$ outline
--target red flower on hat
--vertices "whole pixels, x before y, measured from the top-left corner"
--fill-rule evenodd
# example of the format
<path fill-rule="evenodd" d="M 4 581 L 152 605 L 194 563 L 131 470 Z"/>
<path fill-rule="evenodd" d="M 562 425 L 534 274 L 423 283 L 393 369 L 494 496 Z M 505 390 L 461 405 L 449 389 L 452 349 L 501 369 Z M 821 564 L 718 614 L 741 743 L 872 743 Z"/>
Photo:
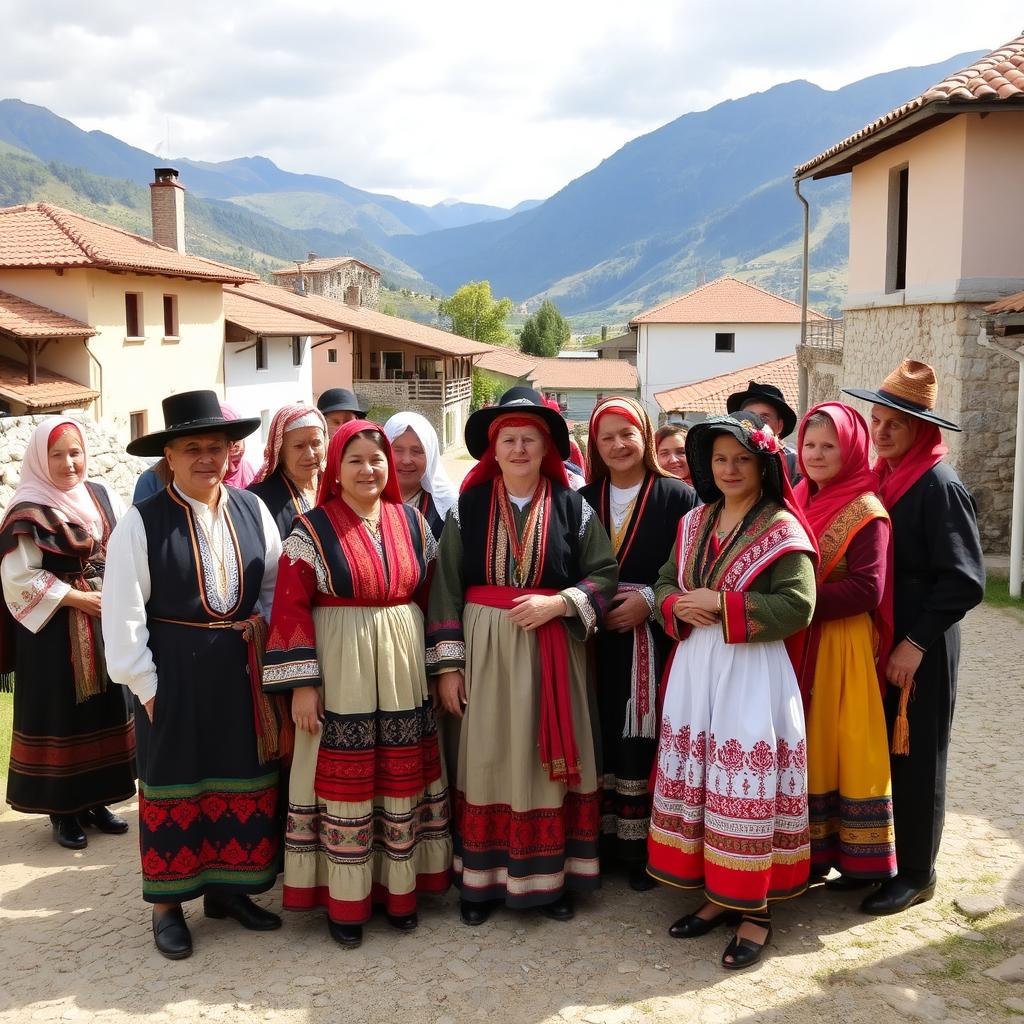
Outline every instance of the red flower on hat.
<path fill-rule="evenodd" d="M 754 442 L 759 450 L 772 454 L 778 452 L 781 447 L 777 438 L 770 426 L 765 425 L 760 428 L 751 432 L 751 438 Z"/>

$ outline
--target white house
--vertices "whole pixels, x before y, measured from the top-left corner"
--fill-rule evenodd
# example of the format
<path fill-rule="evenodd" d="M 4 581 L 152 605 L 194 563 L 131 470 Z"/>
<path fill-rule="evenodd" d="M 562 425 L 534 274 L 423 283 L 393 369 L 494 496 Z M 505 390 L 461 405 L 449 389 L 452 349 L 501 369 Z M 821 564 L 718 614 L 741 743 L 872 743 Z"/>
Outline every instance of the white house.
<path fill-rule="evenodd" d="M 732 277 L 722 277 L 632 318 L 629 326 L 637 332 L 637 367 L 641 400 L 650 415 L 656 419 L 662 411 L 655 396 L 662 392 L 793 354 L 800 340 L 801 305 Z M 828 320 L 822 314 L 808 310 L 808 321 Z"/>

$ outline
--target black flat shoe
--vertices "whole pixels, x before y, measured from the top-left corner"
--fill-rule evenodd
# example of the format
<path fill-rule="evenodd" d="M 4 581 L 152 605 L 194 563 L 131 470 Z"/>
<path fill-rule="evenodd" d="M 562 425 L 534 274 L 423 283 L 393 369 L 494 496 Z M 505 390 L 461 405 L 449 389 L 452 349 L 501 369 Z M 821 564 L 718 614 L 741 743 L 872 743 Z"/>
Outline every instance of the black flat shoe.
<path fill-rule="evenodd" d="M 760 943 L 747 938 L 740 938 L 737 933 L 723 952 L 722 965 L 725 969 L 736 970 L 752 966 L 758 962 L 765 947 L 772 938 L 772 927 L 770 918 L 766 915 L 743 915 L 740 923 L 752 923 L 766 929 L 765 939 Z"/>
<path fill-rule="evenodd" d="M 282 925 L 281 917 L 255 904 L 246 894 L 205 894 L 204 899 L 204 913 L 206 917 L 216 919 L 232 918 L 248 930 L 265 931 L 279 929 Z"/>
<path fill-rule="evenodd" d="M 478 926 L 483 924 L 489 919 L 494 905 L 490 902 L 477 902 L 469 901 L 462 899 L 460 903 L 460 913 L 462 921 L 469 926 Z"/>
<path fill-rule="evenodd" d="M 50 815 L 54 841 L 63 847 L 73 850 L 85 849 L 87 845 L 87 838 L 76 815 Z"/>
<path fill-rule="evenodd" d="M 658 883 L 652 876 L 647 873 L 646 864 L 642 865 L 636 865 L 630 868 L 628 882 L 631 889 L 638 892 L 648 891 L 656 887 Z"/>
<path fill-rule="evenodd" d="M 192 955 L 193 950 L 190 932 L 187 926 L 182 909 L 179 906 L 158 915 L 154 908 L 152 918 L 152 927 L 155 945 L 159 952 L 168 959 L 177 960 L 186 958 Z"/>
<path fill-rule="evenodd" d="M 328 925 L 329 933 L 334 940 L 342 946 L 349 949 L 357 948 L 362 944 L 363 936 L 363 925 L 350 925 L 337 923 L 328 919 Z"/>
<path fill-rule="evenodd" d="M 130 829 L 127 821 L 110 811 L 106 806 L 100 805 L 78 815 L 81 826 L 94 826 L 100 831 L 106 834 L 124 834 Z"/>
<path fill-rule="evenodd" d="M 934 896 L 936 884 L 936 876 L 934 871 L 926 883 L 919 884 L 899 876 L 888 880 L 875 892 L 869 895 L 862 901 L 860 909 L 867 914 L 881 916 L 896 914 L 913 906 L 931 900 Z"/>
<path fill-rule="evenodd" d="M 672 924 L 669 929 L 669 935 L 674 938 L 685 939 L 701 937 L 723 924 L 736 924 L 740 919 L 740 913 L 720 907 L 720 912 L 710 918 L 704 918 L 695 913 L 686 915 Z"/>
<path fill-rule="evenodd" d="M 829 878 L 824 881 L 824 888 L 829 891 L 840 892 L 856 891 L 878 885 L 880 879 L 862 878 L 842 874 L 835 878 Z"/>
<path fill-rule="evenodd" d="M 564 894 L 552 903 L 543 905 L 539 908 L 542 913 L 550 919 L 562 922 L 569 921 L 575 916 L 575 912 L 572 898 L 569 894 Z"/>
<path fill-rule="evenodd" d="M 397 915 L 387 914 L 387 919 L 391 926 L 400 931 L 411 931 L 417 928 L 418 924 L 418 916 L 416 912 L 404 915 Z"/>

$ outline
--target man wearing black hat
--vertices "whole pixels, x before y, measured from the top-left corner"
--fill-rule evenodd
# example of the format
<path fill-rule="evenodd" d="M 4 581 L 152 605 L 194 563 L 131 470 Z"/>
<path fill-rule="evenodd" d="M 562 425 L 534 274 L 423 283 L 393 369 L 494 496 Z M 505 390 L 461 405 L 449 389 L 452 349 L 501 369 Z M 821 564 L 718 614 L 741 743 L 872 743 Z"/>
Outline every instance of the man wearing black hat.
<path fill-rule="evenodd" d="M 795 428 L 798 418 L 796 413 L 786 402 L 780 389 L 773 385 L 749 381 L 748 388 L 744 391 L 731 394 L 727 401 L 727 413 L 732 414 L 742 410 L 756 414 L 780 439 L 789 436 Z M 801 478 L 797 468 L 797 452 L 791 446 L 783 445 L 783 452 L 790 482 L 794 486 Z"/>
<path fill-rule="evenodd" d="M 355 419 L 362 419 L 366 417 L 367 410 L 360 408 L 360 402 L 351 390 L 344 388 L 331 388 L 322 393 L 317 401 L 317 408 L 325 417 L 328 428 L 328 440 L 333 437 L 339 428 L 345 423 Z"/>
<path fill-rule="evenodd" d="M 225 420 L 214 391 L 193 391 L 163 400 L 165 429 L 130 442 L 129 454 L 165 457 L 173 473 L 173 483 L 128 511 L 109 539 L 102 633 L 110 678 L 134 692 L 138 753 L 140 832 L 144 899 L 153 905 L 153 934 L 158 950 L 171 960 L 190 956 L 193 943 L 180 904 L 203 895 L 206 917 L 233 918 L 251 930 L 279 928 L 280 918 L 253 903 L 248 894 L 264 892 L 275 883 L 279 862 L 277 720 L 260 687 L 257 650 L 266 632 L 258 611 L 269 618 L 281 549 L 280 535 L 268 510 L 253 493 L 223 486 L 230 444 L 257 429 L 259 419 Z"/>

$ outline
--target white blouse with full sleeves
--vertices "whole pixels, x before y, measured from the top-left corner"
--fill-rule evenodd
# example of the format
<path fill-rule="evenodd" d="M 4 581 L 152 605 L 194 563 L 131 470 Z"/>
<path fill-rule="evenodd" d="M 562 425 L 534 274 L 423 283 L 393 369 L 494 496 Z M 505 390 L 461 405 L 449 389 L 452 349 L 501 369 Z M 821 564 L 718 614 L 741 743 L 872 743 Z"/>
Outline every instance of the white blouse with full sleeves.
<path fill-rule="evenodd" d="M 102 604 L 103 635 L 108 673 L 112 681 L 127 686 L 143 704 L 156 695 L 158 683 L 156 670 L 148 640 L 146 605 L 151 595 L 147 539 L 144 525 L 137 508 L 132 507 L 119 522 L 109 541 Z M 265 540 L 265 565 L 260 597 L 256 610 L 269 620 L 282 547 L 279 532 L 273 518 L 263 502 L 258 499 Z M 222 487 L 216 511 L 212 513 L 206 504 L 190 498 L 175 487 L 175 492 L 188 503 L 210 533 L 218 529 L 228 492 Z"/>
<path fill-rule="evenodd" d="M 43 554 L 34 541 L 24 535 L 19 535 L 17 547 L 4 556 L 0 566 L 0 578 L 4 600 L 14 619 L 31 632 L 38 633 L 51 618 L 70 589 L 68 584 L 42 568 Z M 90 481 L 103 488 L 116 519 L 120 520 L 125 511 L 124 503 L 118 494 L 101 483 Z M 59 510 L 55 510 L 60 519 L 68 520 Z"/>

